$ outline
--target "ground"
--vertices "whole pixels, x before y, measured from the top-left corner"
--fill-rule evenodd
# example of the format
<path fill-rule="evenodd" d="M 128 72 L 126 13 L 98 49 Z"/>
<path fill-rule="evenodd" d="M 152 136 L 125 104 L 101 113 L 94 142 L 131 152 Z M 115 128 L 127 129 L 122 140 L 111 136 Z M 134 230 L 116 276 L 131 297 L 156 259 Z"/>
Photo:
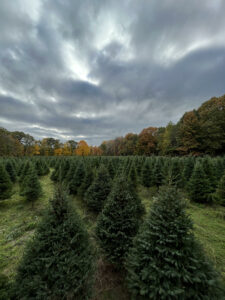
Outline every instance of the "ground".
<path fill-rule="evenodd" d="M 41 178 L 41 183 L 43 190 L 43 196 L 35 202 L 33 210 L 30 202 L 26 202 L 24 198 L 19 195 L 19 185 L 15 185 L 11 199 L 0 202 L 0 272 L 12 279 L 19 261 L 23 253 L 26 241 L 32 237 L 36 226 L 42 215 L 44 209 L 48 204 L 49 198 L 53 195 L 54 185 L 50 178 L 50 174 Z M 225 208 L 218 206 L 207 206 L 198 204 L 188 203 L 188 212 L 193 220 L 196 238 L 201 242 L 206 253 L 214 263 L 216 267 L 221 273 L 225 285 Z M 105 262 L 98 248 L 97 250 L 98 258 L 95 288 L 96 292 L 94 300 L 104 300 L 117 299 L 124 300 L 129 299 L 123 279 L 123 274 L 121 274 L 110 265 Z M 87 212 L 85 207 L 81 200 L 77 197 L 73 197 L 73 203 L 79 213 L 84 221 L 90 234 L 92 241 L 96 244 L 94 238 L 94 229 L 96 222 L 96 216 Z M 152 200 L 156 192 L 155 188 L 147 189 L 139 186 L 138 191 L 147 211 L 150 209 Z"/>

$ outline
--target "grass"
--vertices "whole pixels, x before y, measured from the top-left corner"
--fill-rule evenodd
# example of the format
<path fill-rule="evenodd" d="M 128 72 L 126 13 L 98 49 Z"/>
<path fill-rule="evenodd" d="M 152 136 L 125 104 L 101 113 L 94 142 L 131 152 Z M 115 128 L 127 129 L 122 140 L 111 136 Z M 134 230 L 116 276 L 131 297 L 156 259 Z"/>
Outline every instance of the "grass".
<path fill-rule="evenodd" d="M 10 278 L 12 278 L 15 272 L 16 267 L 19 261 L 22 256 L 26 242 L 33 234 L 35 228 L 42 214 L 43 208 L 48 204 L 48 200 L 52 193 L 54 188 L 49 176 L 45 176 L 40 179 L 43 191 L 43 196 L 34 203 L 34 207 L 32 210 L 32 204 L 26 201 L 23 197 L 19 195 L 19 185 L 15 184 L 13 188 L 13 194 L 9 200 L 0 201 L 0 269 L 0 273 L 2 273 Z"/>
<path fill-rule="evenodd" d="M 48 204 L 49 198 L 53 195 L 54 185 L 50 178 L 50 174 L 40 179 L 43 191 L 42 197 L 35 202 L 33 210 L 30 203 L 26 202 L 24 198 L 19 195 L 19 187 L 17 183 L 14 187 L 12 198 L 0 202 L 0 272 L 12 279 L 19 261 L 21 259 L 27 240 L 31 238 L 38 223 L 42 215 L 43 210 Z M 225 282 L 225 208 L 218 206 L 207 206 L 198 204 L 190 203 L 187 210 L 194 222 L 194 230 L 196 238 L 201 242 L 206 253 L 214 263 L 217 269 L 221 272 L 224 283 Z M 111 265 L 105 262 L 100 252 L 97 248 L 98 258 L 95 287 L 96 293 L 94 300 L 107 300 L 114 299 L 127 300 L 129 297 L 124 284 L 124 276 L 118 273 Z M 94 233 L 94 229 L 96 224 L 96 216 L 87 211 L 83 201 L 77 197 L 73 197 L 73 204 L 84 221 L 92 239 L 96 245 Z M 139 186 L 138 193 L 148 212 L 151 208 L 152 200 L 157 192 L 156 188 L 147 189 Z"/>

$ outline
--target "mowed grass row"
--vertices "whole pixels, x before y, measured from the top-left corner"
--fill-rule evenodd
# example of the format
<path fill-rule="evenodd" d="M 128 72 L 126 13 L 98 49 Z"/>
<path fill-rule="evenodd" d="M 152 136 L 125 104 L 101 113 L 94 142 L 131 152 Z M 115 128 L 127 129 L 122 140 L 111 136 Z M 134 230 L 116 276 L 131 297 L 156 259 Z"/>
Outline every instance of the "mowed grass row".
<path fill-rule="evenodd" d="M 31 238 L 45 208 L 48 204 L 49 198 L 53 195 L 54 185 L 50 178 L 50 174 L 40 179 L 43 190 L 43 195 L 35 204 L 33 210 L 30 204 L 25 199 L 19 195 L 19 185 L 15 184 L 14 189 L 14 193 L 11 199 L 0 202 L 0 273 L 6 274 L 9 278 L 13 278 L 18 263 L 22 256 L 27 240 Z M 208 206 L 190 203 L 188 207 L 188 212 L 192 217 L 194 224 L 195 235 L 202 244 L 207 254 L 215 264 L 217 269 L 221 272 L 225 285 L 225 208 L 218 206 Z M 99 290 L 97 299 L 101 300 L 108 299 L 128 299 L 121 276 L 114 270 L 99 256 L 98 263 L 96 287 Z M 85 204 L 78 198 L 73 196 L 73 203 L 87 227 L 92 239 L 94 240 L 94 230 L 96 221 L 96 217 L 92 214 L 86 211 Z M 148 188 L 139 187 L 138 192 L 148 212 L 151 207 L 151 204 L 157 192 L 155 188 L 146 189 Z"/>

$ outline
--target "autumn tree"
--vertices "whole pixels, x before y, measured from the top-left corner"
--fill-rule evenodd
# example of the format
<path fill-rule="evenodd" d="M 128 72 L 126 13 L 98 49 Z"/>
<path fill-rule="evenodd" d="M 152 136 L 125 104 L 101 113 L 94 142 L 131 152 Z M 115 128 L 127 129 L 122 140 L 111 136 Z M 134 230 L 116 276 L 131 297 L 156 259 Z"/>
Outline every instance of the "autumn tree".
<path fill-rule="evenodd" d="M 83 156 L 88 156 L 90 153 L 90 148 L 87 143 L 83 140 L 81 140 L 78 144 L 76 150 L 76 155 Z"/>
<path fill-rule="evenodd" d="M 157 129 L 156 127 L 150 127 L 143 129 L 142 132 L 141 132 L 138 137 L 137 150 L 138 154 L 143 155 L 150 155 L 156 152 L 157 141 L 156 137 Z"/>

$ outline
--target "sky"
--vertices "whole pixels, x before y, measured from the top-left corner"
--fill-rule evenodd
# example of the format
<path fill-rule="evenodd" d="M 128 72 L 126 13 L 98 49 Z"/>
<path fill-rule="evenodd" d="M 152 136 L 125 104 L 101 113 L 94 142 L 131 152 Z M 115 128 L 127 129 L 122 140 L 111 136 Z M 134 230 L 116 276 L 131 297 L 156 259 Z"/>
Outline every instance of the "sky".
<path fill-rule="evenodd" d="M 124 135 L 129 132 L 139 133 L 142 129 L 151 126 L 165 126 L 169 121 L 177 122 L 185 112 L 199 107 L 201 103 L 213 97 L 225 94 L 225 0 L 219 0 L 148 0 L 24 0 L 0 0 L 0 126 L 12 131 L 19 130 L 30 134 L 37 139 L 52 137 L 65 141 L 71 139 L 78 141 L 84 139 L 91 145 L 98 145 L 103 141 Z"/>

